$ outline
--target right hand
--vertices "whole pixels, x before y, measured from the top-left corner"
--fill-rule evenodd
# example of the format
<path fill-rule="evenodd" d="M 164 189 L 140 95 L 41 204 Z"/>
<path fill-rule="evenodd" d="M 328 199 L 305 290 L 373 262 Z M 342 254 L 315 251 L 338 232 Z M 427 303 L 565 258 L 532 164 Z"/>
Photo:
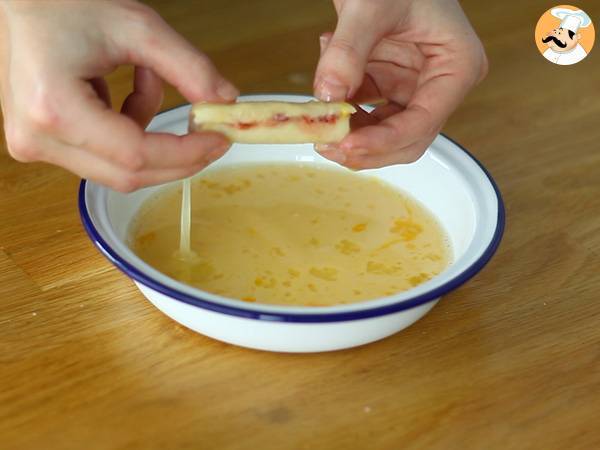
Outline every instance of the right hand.
<path fill-rule="evenodd" d="M 222 135 L 213 133 L 194 133 L 184 136 L 144 132 L 144 128 L 159 109 L 162 101 L 162 79 L 173 85 L 190 101 L 232 102 L 238 95 L 236 88 L 221 76 L 207 57 L 198 51 L 164 22 L 156 12 L 140 3 L 125 0 L 101 1 L 46 1 L 0 1 L 0 98 L 9 153 L 19 162 L 43 161 L 64 167 L 82 177 L 96 181 L 123 192 L 129 192 L 144 186 L 161 183 L 190 176 L 221 156 L 229 148 L 229 143 Z M 135 64 L 134 89 L 123 104 L 120 114 L 112 109 L 107 85 L 103 77 L 120 65 Z"/>
<path fill-rule="evenodd" d="M 315 95 L 325 101 L 349 100 L 353 103 L 368 103 L 374 100 L 384 100 L 385 104 L 379 106 L 368 114 L 360 109 L 352 118 L 352 131 L 340 143 L 317 147 L 322 155 L 354 169 L 374 168 L 416 161 L 433 141 L 450 115 L 459 105 L 467 93 L 484 78 L 487 72 L 487 61 L 484 49 L 457 0 L 333 0 L 339 17 L 334 33 L 323 34 L 320 40 L 322 52 L 315 76 Z"/>

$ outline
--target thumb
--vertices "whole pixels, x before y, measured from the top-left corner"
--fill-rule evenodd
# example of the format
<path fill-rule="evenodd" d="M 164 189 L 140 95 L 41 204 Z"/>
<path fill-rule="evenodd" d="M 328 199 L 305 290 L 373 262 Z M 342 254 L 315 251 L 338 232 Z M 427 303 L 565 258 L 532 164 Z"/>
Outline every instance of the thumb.
<path fill-rule="evenodd" d="M 327 33 L 320 38 L 321 50 L 321 55 L 316 71 L 314 84 L 315 96 L 325 101 L 341 101 L 352 97 L 361 84 L 370 53 L 380 39 L 382 32 L 376 24 L 375 11 L 369 11 L 359 2 L 348 2 L 340 12 L 338 22 L 335 31 L 331 37 Z"/>

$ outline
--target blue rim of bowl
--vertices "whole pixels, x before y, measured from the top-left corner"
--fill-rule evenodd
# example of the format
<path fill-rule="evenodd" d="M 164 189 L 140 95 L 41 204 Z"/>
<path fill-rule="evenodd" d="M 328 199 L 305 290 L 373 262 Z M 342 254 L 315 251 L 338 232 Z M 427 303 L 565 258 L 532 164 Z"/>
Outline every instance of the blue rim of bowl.
<path fill-rule="evenodd" d="M 276 322 L 315 323 L 336 322 L 366 319 L 390 314 L 413 308 L 437 299 L 461 286 L 478 273 L 487 264 L 498 248 L 503 235 L 505 223 L 505 210 L 503 200 L 497 185 L 485 167 L 469 152 L 457 142 L 443 134 L 441 135 L 447 139 L 467 154 L 480 167 L 487 177 L 495 192 L 498 204 L 497 224 L 494 234 L 488 246 L 478 259 L 462 272 L 450 280 L 432 290 L 408 299 L 384 306 L 369 308 L 365 301 L 365 309 L 347 312 L 325 313 L 294 313 L 269 310 L 267 304 L 263 310 L 253 310 L 221 304 L 176 290 L 150 277 L 126 261 L 113 249 L 106 242 L 95 227 L 88 212 L 85 200 L 85 193 L 87 180 L 81 180 L 78 199 L 79 210 L 82 223 L 88 235 L 96 247 L 119 269 L 129 277 L 162 294 L 173 299 L 197 307 L 219 313 L 243 318 Z"/>

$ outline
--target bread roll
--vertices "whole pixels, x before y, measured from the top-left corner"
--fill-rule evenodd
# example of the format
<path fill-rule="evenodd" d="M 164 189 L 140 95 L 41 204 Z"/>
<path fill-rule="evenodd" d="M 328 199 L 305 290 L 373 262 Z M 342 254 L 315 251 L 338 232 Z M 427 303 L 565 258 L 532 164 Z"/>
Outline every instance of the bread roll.
<path fill-rule="evenodd" d="M 215 131 L 223 134 L 233 142 L 257 144 L 281 143 L 286 144 L 309 143 L 332 143 L 341 141 L 349 131 L 349 116 L 356 111 L 352 105 L 343 102 L 329 103 L 313 101 L 302 103 L 264 101 L 262 102 L 247 102 L 232 104 L 197 103 L 192 106 L 190 118 L 190 131 Z"/>

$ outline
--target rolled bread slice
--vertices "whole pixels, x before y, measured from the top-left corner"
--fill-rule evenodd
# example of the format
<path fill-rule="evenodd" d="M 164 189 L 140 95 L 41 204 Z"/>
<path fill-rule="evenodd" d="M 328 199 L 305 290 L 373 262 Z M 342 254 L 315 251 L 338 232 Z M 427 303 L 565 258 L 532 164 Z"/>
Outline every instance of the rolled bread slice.
<path fill-rule="evenodd" d="M 341 141 L 350 130 L 349 123 L 350 115 L 356 111 L 352 105 L 343 102 L 331 103 L 313 101 L 302 103 L 264 101 L 260 102 L 246 102 L 231 104 L 198 103 L 193 105 L 190 114 L 190 131 L 214 131 L 224 134 L 231 142 L 258 144 L 282 143 L 286 144 L 307 143 L 332 143 Z"/>

